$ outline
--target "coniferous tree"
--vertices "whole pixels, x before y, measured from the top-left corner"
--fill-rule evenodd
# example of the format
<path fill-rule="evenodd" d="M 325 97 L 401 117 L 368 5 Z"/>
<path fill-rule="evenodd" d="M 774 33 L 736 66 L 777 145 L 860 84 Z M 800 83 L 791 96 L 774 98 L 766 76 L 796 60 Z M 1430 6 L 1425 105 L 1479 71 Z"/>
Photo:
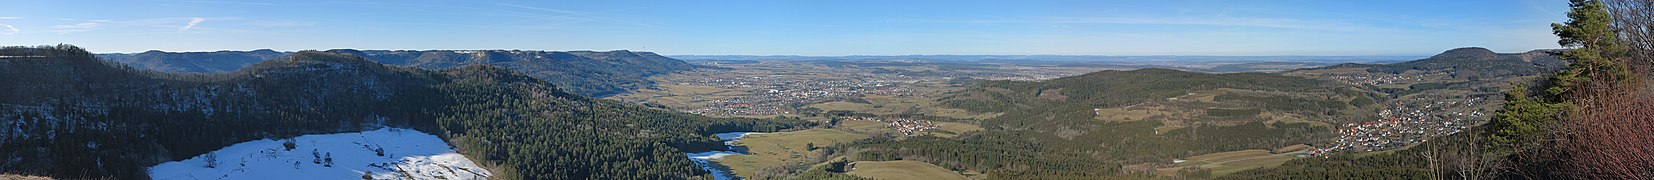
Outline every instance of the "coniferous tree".
<path fill-rule="evenodd" d="M 219 162 L 218 158 L 216 154 L 217 153 L 208 153 L 205 155 L 203 155 L 203 159 L 205 163 L 204 166 L 210 168 L 215 168 L 218 166 Z"/>

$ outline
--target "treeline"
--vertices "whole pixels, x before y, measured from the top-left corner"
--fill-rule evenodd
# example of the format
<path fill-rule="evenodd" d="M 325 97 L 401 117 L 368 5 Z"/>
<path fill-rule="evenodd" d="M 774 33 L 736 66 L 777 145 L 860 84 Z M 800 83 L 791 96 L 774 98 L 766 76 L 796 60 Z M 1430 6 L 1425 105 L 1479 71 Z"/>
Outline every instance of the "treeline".
<path fill-rule="evenodd" d="M 1180 96 L 1192 91 L 1226 88 L 1290 91 L 1331 91 L 1331 88 L 1321 87 L 1324 82 L 1304 78 L 1262 73 L 1209 74 L 1165 69 L 1150 68 L 1127 71 L 1108 70 L 1039 82 L 1011 81 L 985 81 L 962 91 L 951 93 L 942 100 L 942 105 L 977 112 L 1003 112 L 1021 108 L 1027 108 L 1040 106 L 1075 105 L 1103 108 L 1124 106 L 1154 99 L 1161 99 Z M 1061 99 L 1039 98 L 1048 93 L 1046 97 L 1066 97 Z"/>
<path fill-rule="evenodd" d="M 1372 100 L 1345 102 L 1341 100 L 1328 97 L 1317 99 L 1313 97 L 1299 97 L 1288 95 L 1246 95 L 1232 92 L 1218 95 L 1213 98 L 1215 102 L 1232 102 L 1240 104 L 1245 104 L 1251 107 L 1258 107 L 1262 110 L 1280 113 L 1290 113 L 1310 115 L 1332 116 L 1339 115 L 1339 111 L 1344 110 L 1354 105 L 1363 103 L 1370 104 Z M 1365 98 L 1359 96 L 1355 99 Z"/>
<path fill-rule="evenodd" d="M 944 106 L 979 112 L 1003 112 L 1000 116 L 979 122 L 987 130 L 964 134 L 954 139 L 919 137 L 904 139 L 872 139 L 851 145 L 848 156 L 861 160 L 913 160 L 931 163 L 954 170 L 971 170 L 985 173 L 994 178 L 1018 179 L 1089 179 L 1141 176 L 1147 174 L 1140 169 L 1125 169 L 1123 164 L 1164 164 L 1173 159 L 1208 153 L 1252 149 L 1270 149 L 1331 138 L 1330 129 L 1303 123 L 1263 123 L 1263 119 L 1252 117 L 1237 123 L 1189 123 L 1188 127 L 1166 128 L 1164 122 L 1152 120 L 1114 122 L 1095 120 L 1095 108 L 1110 108 L 1186 95 L 1190 92 L 1223 88 L 1303 94 L 1313 97 L 1329 97 L 1347 93 L 1353 96 L 1366 95 L 1359 92 L 1342 92 L 1322 81 L 1264 73 L 1207 74 L 1163 69 L 1142 69 L 1130 71 L 1105 71 L 1038 82 L 1012 81 L 983 81 L 968 89 L 950 94 L 941 100 Z M 1302 104 L 1298 101 L 1278 101 L 1264 97 L 1234 97 L 1224 98 L 1222 103 L 1254 104 L 1263 109 L 1216 112 L 1220 115 L 1239 114 L 1256 114 L 1263 110 L 1324 114 L 1329 109 L 1349 106 L 1342 100 L 1311 101 L 1317 107 L 1289 107 Z"/>
<path fill-rule="evenodd" d="M 1031 142 L 1014 136 L 995 134 L 1004 132 L 991 131 L 982 133 L 969 133 L 957 139 L 950 139 L 931 136 L 922 136 L 898 140 L 886 137 L 876 137 L 859 141 L 849 145 L 847 157 L 855 161 L 877 161 L 910 160 L 930 163 L 956 171 L 976 170 L 988 174 L 990 179 L 1094 179 L 1120 175 L 1120 164 L 1100 160 L 1089 156 L 1046 148 L 1036 142 Z"/>
<path fill-rule="evenodd" d="M 736 131 L 770 131 L 811 126 L 808 122 L 793 120 L 718 119 L 654 109 L 569 94 L 540 80 L 497 67 L 476 66 L 437 71 L 384 66 L 349 54 L 303 51 L 281 59 L 262 62 L 234 73 L 179 75 L 136 69 L 96 58 L 77 46 L 0 47 L 0 90 L 0 144 L 0 159 L 0 172 L 66 178 L 144 179 L 147 175 L 144 169 L 160 162 L 185 159 L 235 143 L 265 138 L 287 138 L 304 134 L 350 132 L 382 127 L 407 127 L 439 135 L 504 179 L 676 179 L 705 177 L 706 173 L 689 162 L 680 149 L 718 148 L 718 141 L 707 134 Z"/>
<path fill-rule="evenodd" d="M 655 84 L 649 77 L 694 69 L 698 66 L 650 52 L 635 52 L 623 50 L 603 52 L 583 51 L 530 51 L 508 50 L 485 50 L 462 52 L 445 50 L 409 51 L 364 50 L 341 49 L 328 51 L 356 55 L 371 60 L 387 64 L 435 69 L 442 69 L 485 64 L 508 68 L 532 77 L 558 85 L 564 91 L 589 97 L 603 97 L 631 92 L 641 88 L 648 88 Z"/>
<path fill-rule="evenodd" d="M 630 92 L 640 88 L 650 87 L 654 82 L 647 79 L 653 75 L 667 74 L 702 67 L 648 52 L 614 51 L 605 52 L 577 51 L 559 52 L 549 51 L 493 50 L 430 50 L 420 51 L 398 50 L 394 51 L 338 49 L 327 52 L 353 55 L 384 64 L 425 68 L 435 70 L 483 64 L 505 67 L 521 72 L 533 77 L 559 85 L 563 91 L 594 97 L 601 97 Z M 276 59 L 292 54 L 288 52 L 278 52 L 266 49 L 250 51 L 178 52 L 149 51 L 135 54 L 100 54 L 99 57 L 141 68 L 170 72 L 217 73 L 233 72 L 268 59 Z"/>

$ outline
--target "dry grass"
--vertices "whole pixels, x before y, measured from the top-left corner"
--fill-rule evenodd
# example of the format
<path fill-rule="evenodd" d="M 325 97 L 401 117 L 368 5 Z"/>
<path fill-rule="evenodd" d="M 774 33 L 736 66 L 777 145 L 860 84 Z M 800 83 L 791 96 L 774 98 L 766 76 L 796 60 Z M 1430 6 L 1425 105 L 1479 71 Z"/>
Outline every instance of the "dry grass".
<path fill-rule="evenodd" d="M 53 178 L 46 177 L 40 176 L 27 176 L 23 175 L 5 174 L 0 174 L 0 179 L 7 180 L 52 180 Z"/>
<path fill-rule="evenodd" d="M 1230 161 L 1241 159 L 1271 155 L 1269 150 L 1243 150 L 1239 151 L 1235 151 L 1212 153 L 1188 157 L 1185 160 L 1192 162 L 1209 162 L 1207 163 Z"/>
<path fill-rule="evenodd" d="M 1095 113 L 1095 118 L 1099 120 L 1115 122 L 1126 121 L 1137 121 L 1146 120 L 1158 116 L 1175 116 L 1175 113 L 1162 106 L 1136 106 L 1138 107 L 1122 108 L 1104 108 L 1094 109 Z"/>
<path fill-rule="evenodd" d="M 852 175 L 877 179 L 908 179 L 931 180 L 954 179 L 966 179 L 964 176 L 936 165 L 922 162 L 901 160 L 903 161 L 861 161 L 855 162 L 854 170 L 847 173 Z"/>
<path fill-rule="evenodd" d="M 727 91 L 726 89 L 721 88 L 713 86 L 684 85 L 657 85 L 663 90 L 671 93 L 680 94 L 709 94 Z"/>
<path fill-rule="evenodd" d="M 1276 149 L 1276 150 L 1273 151 L 1277 153 L 1282 153 L 1293 152 L 1312 149 L 1314 147 L 1303 144 L 1296 144 L 1298 145 L 1293 145 Z"/>
<path fill-rule="evenodd" d="M 950 138 L 957 137 L 957 135 L 968 132 L 984 130 L 985 129 L 975 125 L 963 123 L 945 122 L 935 122 L 933 123 L 939 127 L 938 129 L 930 130 L 931 134 L 938 137 Z"/>
<path fill-rule="evenodd" d="M 1154 130 L 1156 134 L 1160 134 L 1168 132 L 1179 129 L 1185 128 L 1186 126 L 1179 125 L 1167 124 L 1168 125 L 1164 125 L 1154 128 Z"/>
<path fill-rule="evenodd" d="M 878 122 L 872 121 L 841 121 L 839 125 L 834 129 L 842 129 L 850 132 L 862 134 L 876 134 L 892 132 L 894 131 L 889 128 L 885 127 L 886 124 Z"/>
<path fill-rule="evenodd" d="M 1296 154 L 1273 154 L 1268 150 L 1243 150 L 1239 151 L 1235 151 L 1212 153 L 1188 157 L 1185 162 L 1176 164 L 1177 167 L 1157 169 L 1156 173 L 1163 175 L 1173 175 L 1179 170 L 1185 168 L 1198 168 L 1211 170 L 1214 177 L 1220 177 L 1224 175 L 1251 169 L 1274 167 L 1296 158 Z M 1283 149 L 1290 148 L 1302 145 L 1283 147 Z"/>
<path fill-rule="evenodd" d="M 867 135 L 854 133 L 833 129 L 809 129 L 809 130 L 749 135 L 734 143 L 749 148 L 749 155 L 732 155 L 719 159 L 713 160 L 720 164 L 730 167 L 734 173 L 743 177 L 751 177 L 759 170 L 767 166 L 776 165 L 792 160 L 806 159 L 810 152 L 806 148 L 807 143 L 822 147 L 840 143 L 845 143 L 868 137 Z"/>
<path fill-rule="evenodd" d="M 1334 128 L 1334 126 L 1328 123 L 1320 121 L 1312 121 L 1307 117 L 1303 115 L 1299 114 L 1277 113 L 1267 111 L 1260 113 L 1260 117 L 1264 117 L 1271 120 L 1264 123 L 1269 123 L 1280 122 L 1289 124 L 1300 123 L 1307 123 L 1313 126 L 1323 127 Z"/>
<path fill-rule="evenodd" d="M 876 110 L 872 107 L 875 105 L 869 104 L 848 102 L 838 101 L 828 102 L 809 105 L 809 107 L 814 107 L 826 111 L 843 110 L 857 112 L 867 112 L 867 110 Z"/>

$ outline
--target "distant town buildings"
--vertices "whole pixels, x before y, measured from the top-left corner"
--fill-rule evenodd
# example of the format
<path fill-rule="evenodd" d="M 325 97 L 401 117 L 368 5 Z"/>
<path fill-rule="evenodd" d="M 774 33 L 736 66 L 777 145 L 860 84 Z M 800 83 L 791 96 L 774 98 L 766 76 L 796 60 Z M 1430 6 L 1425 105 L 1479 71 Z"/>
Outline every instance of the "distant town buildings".
<path fill-rule="evenodd" d="M 1449 101 L 1443 100 L 1399 100 L 1393 106 L 1378 113 L 1379 118 L 1367 122 L 1345 124 L 1336 131 L 1340 136 L 1332 144 L 1322 145 L 1309 153 L 1313 155 L 1323 155 L 1328 153 L 1348 151 L 1373 151 L 1405 147 L 1427 141 L 1433 138 L 1439 137 L 1468 130 L 1474 125 L 1488 119 L 1479 107 L 1486 101 L 1484 98 L 1476 97 Z"/>
<path fill-rule="evenodd" d="M 928 130 L 939 128 L 939 126 L 935 125 L 932 121 L 913 118 L 883 117 L 842 117 L 838 120 L 861 121 L 874 121 L 884 123 L 886 128 L 891 128 L 896 132 L 908 136 L 914 136 Z"/>
<path fill-rule="evenodd" d="M 704 78 L 668 83 L 680 85 L 711 86 L 726 89 L 754 89 L 750 92 L 739 96 L 724 98 L 708 99 L 694 98 L 709 105 L 687 109 L 689 113 L 741 116 L 746 115 L 774 115 L 795 113 L 791 107 L 858 97 L 866 94 L 890 96 L 919 96 L 908 84 L 920 82 L 917 78 L 894 74 L 866 74 L 850 80 L 807 80 L 803 78 L 787 78 L 781 75 L 757 76 L 738 78 Z"/>

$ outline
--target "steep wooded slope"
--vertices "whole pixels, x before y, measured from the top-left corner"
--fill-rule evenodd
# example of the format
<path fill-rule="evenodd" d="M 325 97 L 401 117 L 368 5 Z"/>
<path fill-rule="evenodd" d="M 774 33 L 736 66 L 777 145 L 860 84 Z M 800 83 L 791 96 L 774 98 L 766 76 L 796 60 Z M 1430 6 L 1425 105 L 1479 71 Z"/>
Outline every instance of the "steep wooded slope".
<path fill-rule="evenodd" d="M 62 178 L 113 177 L 123 179 L 143 179 L 143 167 L 193 156 L 234 143 L 265 138 L 282 138 L 305 134 L 347 132 L 385 126 L 413 128 L 440 136 L 502 177 L 530 179 L 610 178 L 689 178 L 706 174 L 683 157 L 682 151 L 723 147 L 708 134 L 732 131 L 769 131 L 808 125 L 797 120 L 715 119 L 570 94 L 540 80 L 495 66 L 467 66 L 439 71 L 387 66 L 349 54 L 312 51 L 298 52 L 284 58 L 265 61 L 235 72 L 216 74 L 175 74 L 138 69 L 97 58 L 76 46 L 6 47 L 0 53 L 0 127 L 0 169 L 6 173 L 46 175 Z"/>
<path fill-rule="evenodd" d="M 636 52 L 623 50 L 602 52 L 590 51 L 537 51 L 503 50 L 368 50 L 337 49 L 327 51 L 355 55 L 365 59 L 391 65 L 423 68 L 437 70 L 483 64 L 504 67 L 555 84 L 564 91 L 587 96 L 602 97 L 631 92 L 637 89 L 650 87 L 654 84 L 649 77 L 692 69 L 696 67 L 682 61 L 666 57 L 650 52 Z M 133 54 L 100 54 L 99 57 L 141 68 L 168 72 L 219 73 L 232 72 L 264 60 L 283 57 L 294 53 L 266 50 L 248 51 L 180 52 L 151 51 Z"/>

